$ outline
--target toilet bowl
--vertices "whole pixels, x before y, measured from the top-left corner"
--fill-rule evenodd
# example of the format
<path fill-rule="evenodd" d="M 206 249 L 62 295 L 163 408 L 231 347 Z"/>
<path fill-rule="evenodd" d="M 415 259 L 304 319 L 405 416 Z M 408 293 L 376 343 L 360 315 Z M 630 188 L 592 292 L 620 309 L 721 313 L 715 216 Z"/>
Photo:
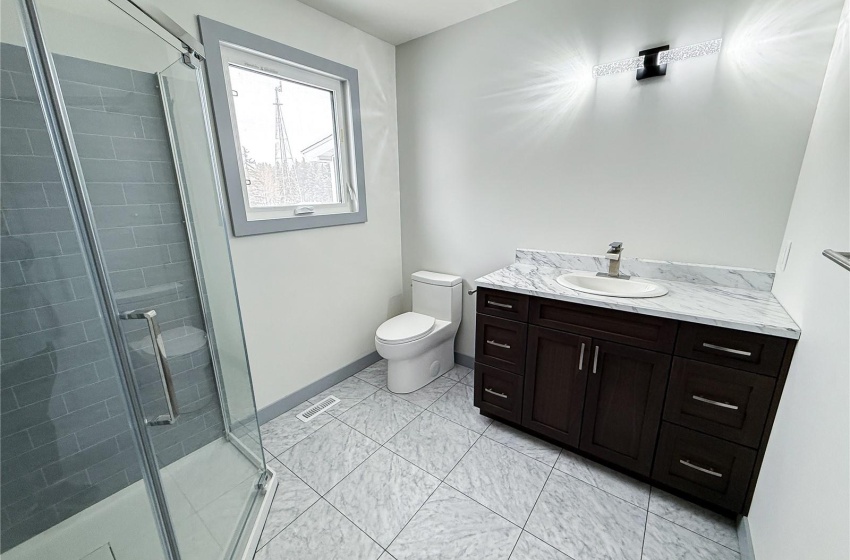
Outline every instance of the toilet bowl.
<path fill-rule="evenodd" d="M 462 279 L 456 276 L 424 271 L 412 274 L 413 310 L 387 320 L 376 331 L 375 342 L 378 353 L 388 360 L 388 389 L 395 393 L 408 393 L 417 390 L 454 367 L 454 342 L 462 317 Z"/>

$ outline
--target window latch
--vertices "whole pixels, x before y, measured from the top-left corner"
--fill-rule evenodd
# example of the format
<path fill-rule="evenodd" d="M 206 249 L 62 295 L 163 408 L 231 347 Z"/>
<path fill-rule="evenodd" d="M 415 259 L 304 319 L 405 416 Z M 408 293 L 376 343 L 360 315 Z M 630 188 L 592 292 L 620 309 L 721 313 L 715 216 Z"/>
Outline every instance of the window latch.
<path fill-rule="evenodd" d="M 315 211 L 313 206 L 299 206 L 295 208 L 294 214 L 297 215 L 306 215 L 313 214 Z"/>

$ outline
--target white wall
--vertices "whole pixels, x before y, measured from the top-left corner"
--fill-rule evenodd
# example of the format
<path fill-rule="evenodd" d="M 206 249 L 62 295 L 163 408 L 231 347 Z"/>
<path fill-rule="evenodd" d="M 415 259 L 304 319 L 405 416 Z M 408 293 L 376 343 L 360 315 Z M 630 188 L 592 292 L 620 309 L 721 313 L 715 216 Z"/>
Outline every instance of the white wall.
<path fill-rule="evenodd" d="M 757 559 L 786 560 L 805 558 L 824 560 L 845 560 L 850 557 L 850 273 L 820 255 L 824 248 L 850 250 L 850 102 L 850 41 L 847 6 L 831 58 L 793 203 L 784 240 L 793 242 L 787 269 L 778 273 L 773 292 L 802 328 L 802 337 L 797 348 L 777 416 L 749 516 L 749 522 Z"/>
<path fill-rule="evenodd" d="M 186 0 L 179 2 L 156 0 L 156 4 L 179 24 L 197 35 L 197 13 L 355 68 L 359 71 L 368 220 L 365 224 L 234 238 L 231 246 L 257 405 L 261 409 L 322 377 L 374 351 L 374 332 L 380 323 L 401 311 L 401 272 L 398 161 L 394 47 L 363 32 L 293 0 L 255 0 L 236 2 L 225 0 Z"/>
<path fill-rule="evenodd" d="M 469 281 L 511 262 L 516 247 L 603 253 L 610 241 L 622 240 L 628 256 L 768 268 L 775 264 L 840 11 L 840 0 L 728 0 L 634 2 L 565 0 L 523 0 L 400 46 L 397 53 L 404 277 L 419 268 L 457 274 Z M 630 73 L 592 80 L 591 65 L 636 56 L 638 50 L 664 44 L 678 46 L 723 37 L 723 53 L 671 65 L 667 77 L 638 84 Z M 473 355 L 474 298 L 467 298 L 457 351 Z"/>

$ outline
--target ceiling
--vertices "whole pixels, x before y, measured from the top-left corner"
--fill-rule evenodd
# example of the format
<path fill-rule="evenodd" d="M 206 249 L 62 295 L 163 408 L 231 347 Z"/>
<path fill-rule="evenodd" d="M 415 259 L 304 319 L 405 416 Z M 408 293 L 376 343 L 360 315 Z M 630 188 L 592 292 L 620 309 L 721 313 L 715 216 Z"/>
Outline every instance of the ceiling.
<path fill-rule="evenodd" d="M 299 0 L 303 3 L 388 42 L 395 45 L 403 43 L 511 3 L 517 0 Z"/>

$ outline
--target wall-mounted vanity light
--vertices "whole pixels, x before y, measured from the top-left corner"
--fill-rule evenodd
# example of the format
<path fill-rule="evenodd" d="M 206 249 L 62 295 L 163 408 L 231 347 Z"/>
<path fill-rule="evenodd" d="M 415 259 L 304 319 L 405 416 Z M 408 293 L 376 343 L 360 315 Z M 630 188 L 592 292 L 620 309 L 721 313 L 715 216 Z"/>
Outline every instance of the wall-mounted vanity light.
<path fill-rule="evenodd" d="M 613 74 L 636 70 L 636 80 L 642 80 L 648 78 L 665 75 L 668 63 L 681 61 L 696 57 L 719 53 L 723 39 L 716 39 L 701 43 L 670 49 L 669 45 L 649 49 L 638 52 L 640 56 L 599 65 L 593 67 L 593 77 L 597 78 Z"/>

